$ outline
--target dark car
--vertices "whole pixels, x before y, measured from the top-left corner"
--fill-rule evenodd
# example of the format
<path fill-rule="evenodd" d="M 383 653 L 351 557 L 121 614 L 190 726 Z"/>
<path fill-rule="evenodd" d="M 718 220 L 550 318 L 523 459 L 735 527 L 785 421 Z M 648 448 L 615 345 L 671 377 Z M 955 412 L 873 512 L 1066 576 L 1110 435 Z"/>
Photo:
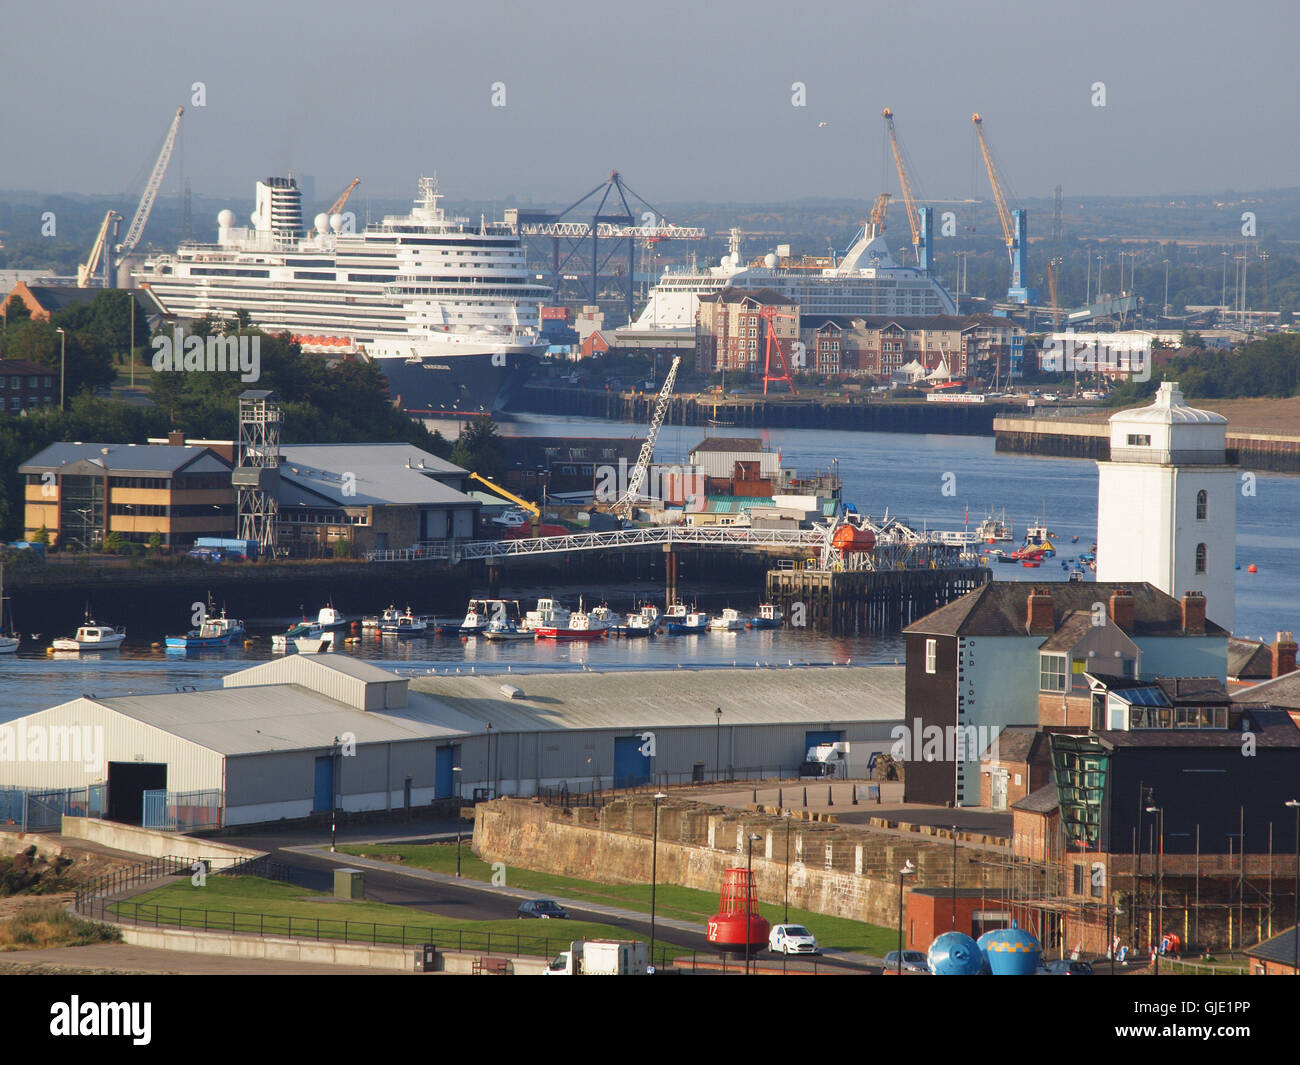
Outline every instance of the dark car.
<path fill-rule="evenodd" d="M 1058 959 L 1050 962 L 1040 968 L 1039 973 L 1049 975 L 1094 975 L 1093 967 L 1089 962 L 1069 959 Z"/>
<path fill-rule="evenodd" d="M 567 919 L 569 916 L 566 910 L 553 900 L 545 899 L 524 901 L 519 907 L 517 915 L 520 918 L 555 919 Z"/>

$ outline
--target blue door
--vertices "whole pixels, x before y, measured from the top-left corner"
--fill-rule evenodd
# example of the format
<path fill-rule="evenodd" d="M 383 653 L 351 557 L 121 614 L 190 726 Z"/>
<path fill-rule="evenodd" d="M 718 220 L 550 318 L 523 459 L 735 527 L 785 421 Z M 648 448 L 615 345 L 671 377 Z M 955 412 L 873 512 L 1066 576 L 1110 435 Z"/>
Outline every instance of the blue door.
<path fill-rule="evenodd" d="M 317 757 L 315 763 L 315 782 L 313 812 L 320 812 L 332 810 L 334 803 L 334 789 L 333 756 L 327 755 Z"/>
<path fill-rule="evenodd" d="M 648 781 L 650 773 L 649 759 L 642 751 L 644 741 L 639 736 L 615 737 L 614 766 L 614 787 L 625 788 L 639 785 Z"/>
<path fill-rule="evenodd" d="M 453 747 L 442 747 L 436 749 L 435 760 L 435 798 L 448 798 L 454 795 L 453 751 Z"/>

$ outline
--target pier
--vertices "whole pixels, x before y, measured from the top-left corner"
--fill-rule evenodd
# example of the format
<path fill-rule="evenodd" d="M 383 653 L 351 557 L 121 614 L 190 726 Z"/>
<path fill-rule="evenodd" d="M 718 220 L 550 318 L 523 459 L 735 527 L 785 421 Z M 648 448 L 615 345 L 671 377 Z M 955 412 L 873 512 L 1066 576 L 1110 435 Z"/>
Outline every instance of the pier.
<path fill-rule="evenodd" d="M 927 614 L 992 580 L 992 573 L 979 565 L 906 570 L 840 571 L 807 568 L 770 570 L 767 575 L 766 599 L 779 604 L 788 622 L 800 606 L 807 627 L 827 630 L 837 635 L 895 632 Z"/>

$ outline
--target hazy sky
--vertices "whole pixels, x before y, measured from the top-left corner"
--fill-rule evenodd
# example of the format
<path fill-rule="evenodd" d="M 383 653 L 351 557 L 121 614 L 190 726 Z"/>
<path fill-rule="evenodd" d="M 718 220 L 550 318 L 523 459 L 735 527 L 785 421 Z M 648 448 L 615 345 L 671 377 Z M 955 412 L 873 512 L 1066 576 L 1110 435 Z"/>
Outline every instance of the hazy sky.
<path fill-rule="evenodd" d="M 1058 182 L 1072 195 L 1208 192 L 1298 185 L 1297 10 L 1288 0 L 1220 0 L 967 3 L 962 0 L 683 2 L 428 0 L 210 2 L 48 0 L 8 7 L 0 27 L 0 189 L 137 194 L 176 106 L 185 105 L 181 143 L 165 188 L 188 176 L 196 194 L 229 195 L 237 208 L 251 206 L 252 181 L 273 172 L 313 175 L 322 199 L 357 175 L 371 197 L 408 196 L 419 174 L 435 170 L 451 198 L 575 200 L 616 168 L 649 201 L 787 201 L 805 196 L 868 197 L 898 184 L 887 158 L 880 109 L 890 106 L 921 187 L 930 198 L 989 197 L 984 168 L 973 169 L 971 113 L 978 110 L 1006 179 L 1021 197 L 1047 197 Z M 204 82 L 206 106 L 191 106 L 192 83 Z M 795 81 L 806 86 L 806 107 L 792 106 Z M 493 83 L 504 85 L 505 107 L 493 107 Z M 1105 106 L 1093 106 L 1095 82 L 1104 82 Z"/>

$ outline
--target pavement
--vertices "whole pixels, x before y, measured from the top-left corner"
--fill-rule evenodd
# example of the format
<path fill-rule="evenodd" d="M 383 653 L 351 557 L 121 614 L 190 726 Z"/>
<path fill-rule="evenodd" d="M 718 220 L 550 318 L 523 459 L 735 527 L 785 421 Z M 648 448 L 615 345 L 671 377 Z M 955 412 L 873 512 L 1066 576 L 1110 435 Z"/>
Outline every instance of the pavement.
<path fill-rule="evenodd" d="M 223 955 L 208 955 L 141 947 L 119 942 L 0 953 L 0 974 L 47 975 L 89 974 L 108 975 L 165 974 L 193 975 L 403 975 L 397 972 L 368 967 L 319 964 L 236 958 Z"/>

